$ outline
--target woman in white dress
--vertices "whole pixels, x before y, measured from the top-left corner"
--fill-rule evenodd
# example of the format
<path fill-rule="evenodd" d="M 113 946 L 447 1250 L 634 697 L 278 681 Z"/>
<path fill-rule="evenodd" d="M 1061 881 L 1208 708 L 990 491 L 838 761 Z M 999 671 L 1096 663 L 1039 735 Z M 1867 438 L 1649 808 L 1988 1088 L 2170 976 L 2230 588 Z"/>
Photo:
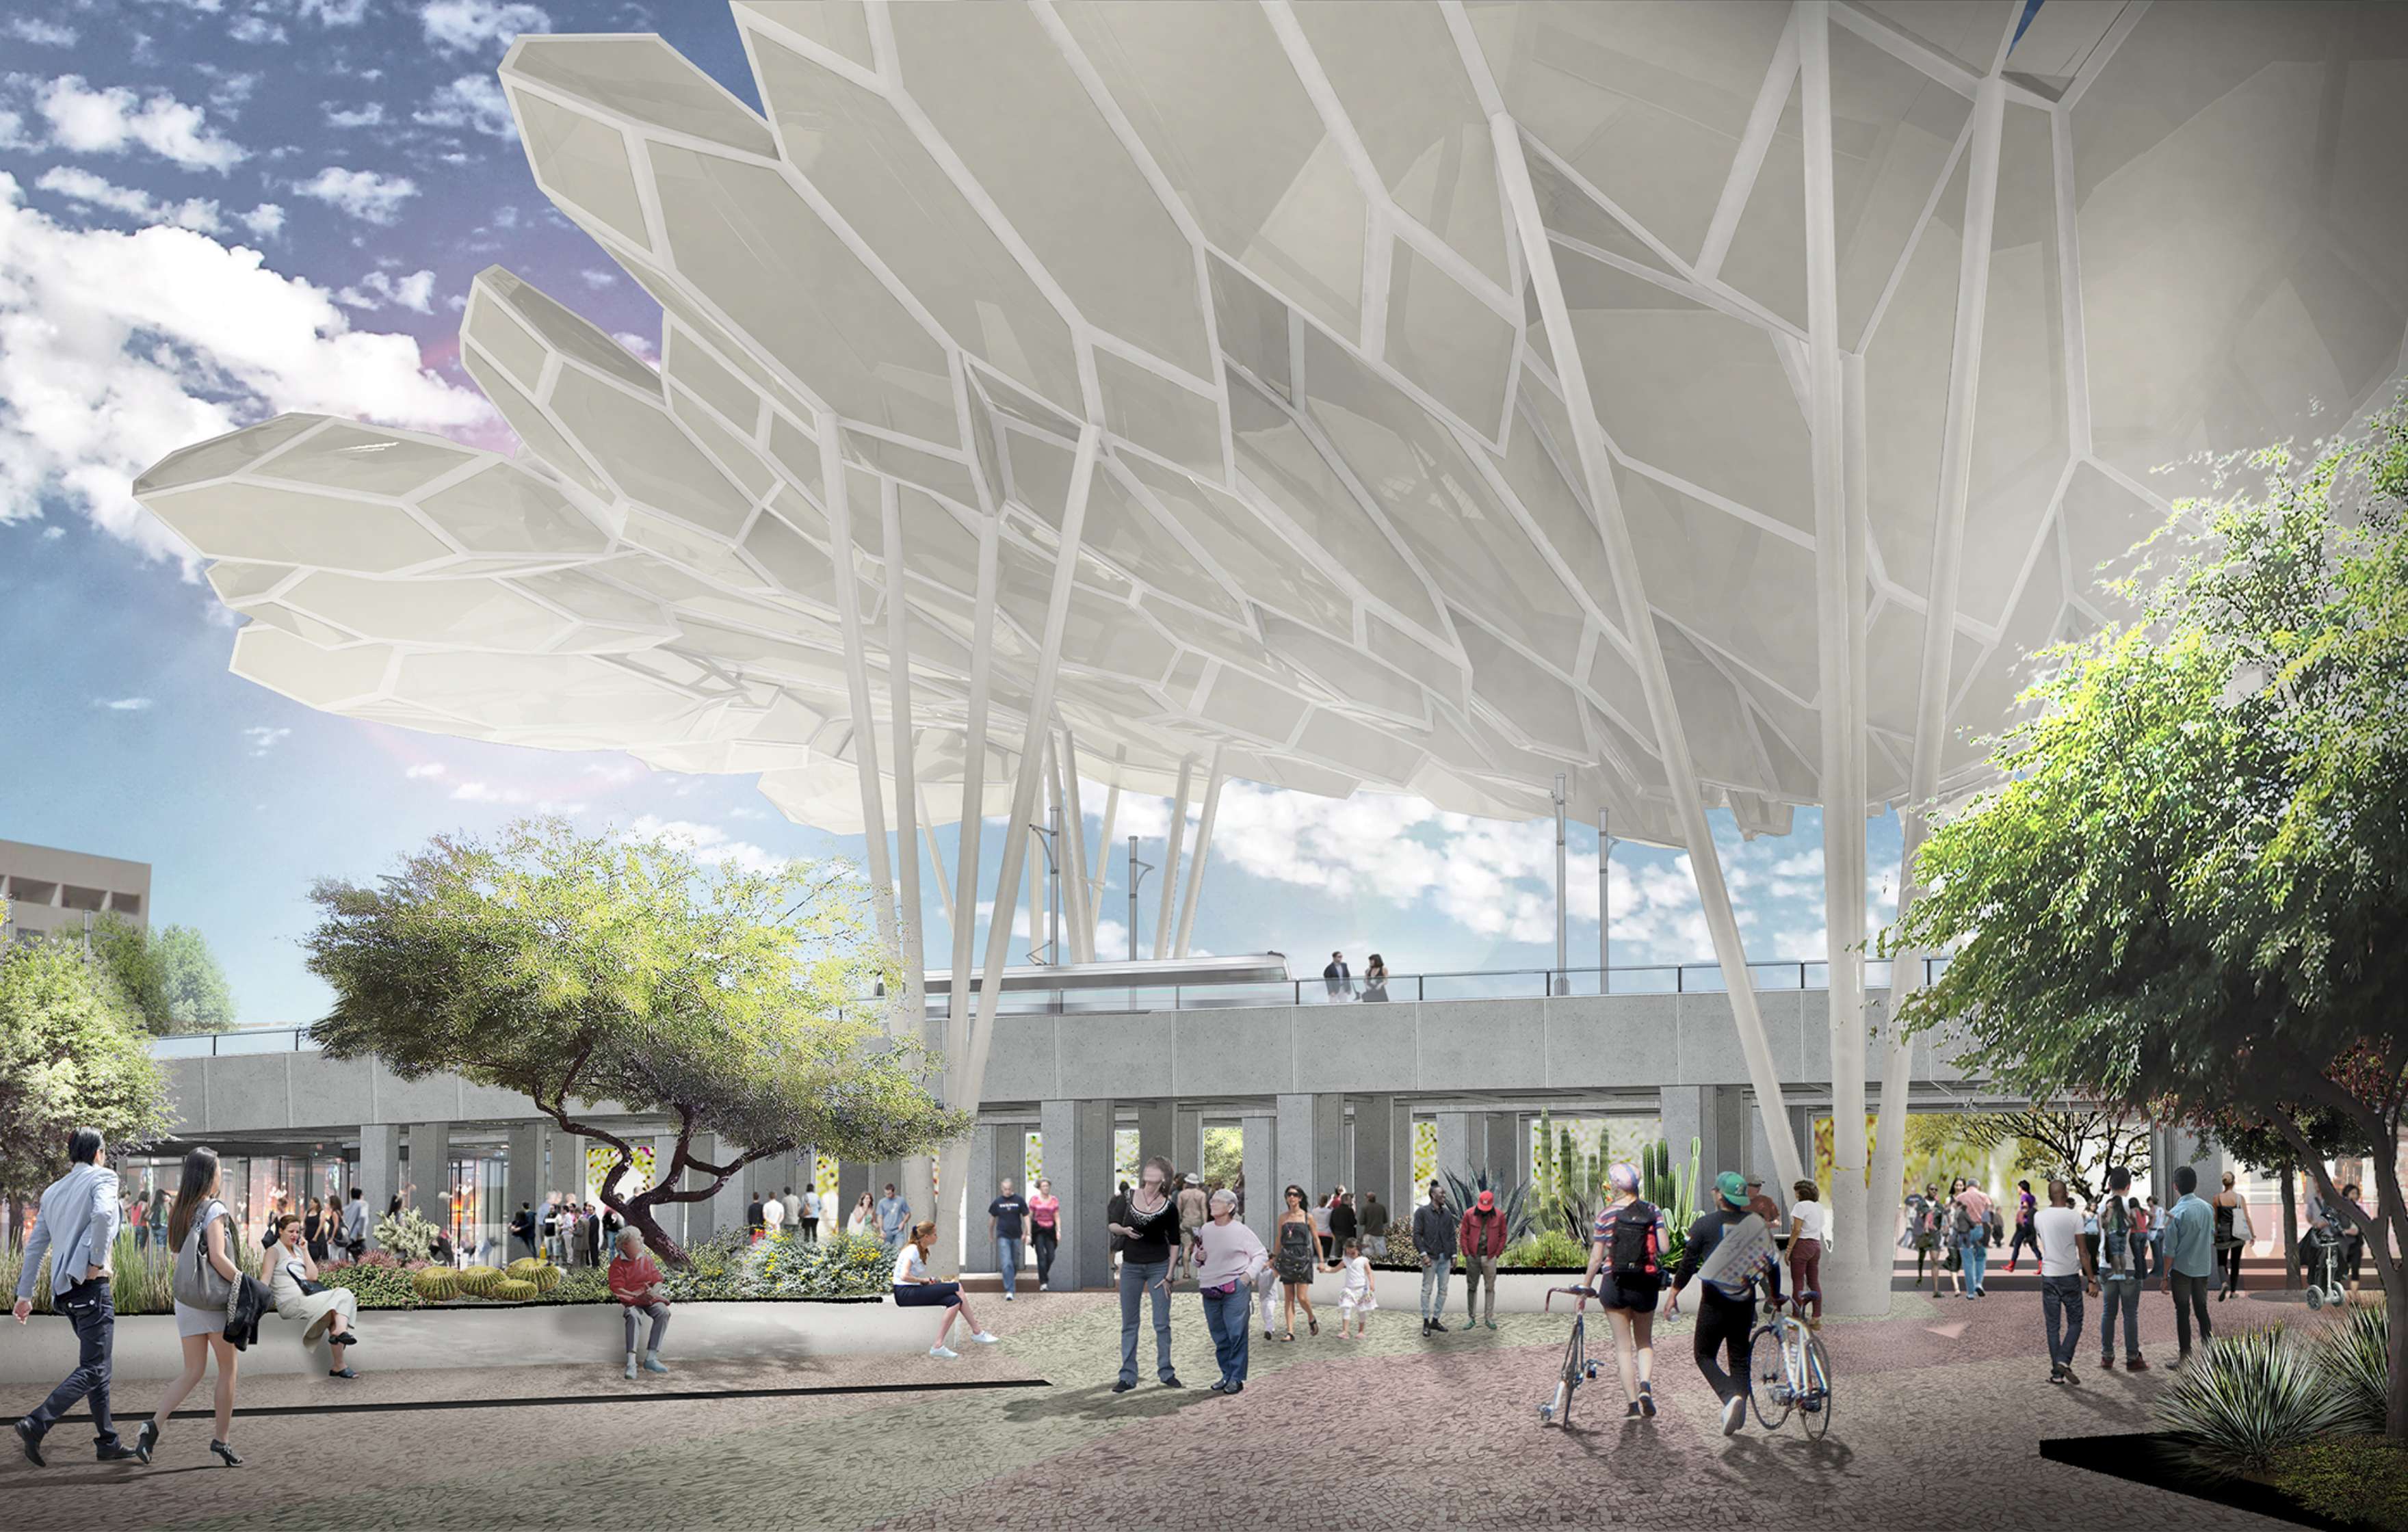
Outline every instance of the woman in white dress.
<path fill-rule="evenodd" d="M 356 1294 L 343 1287 L 329 1287 L 312 1295 L 304 1290 L 304 1282 L 316 1282 L 320 1269 L 303 1239 L 302 1223 L 295 1215 L 285 1214 L 276 1227 L 277 1242 L 269 1251 L 270 1286 L 280 1317 L 306 1325 L 302 1338 L 305 1346 L 314 1344 L 322 1333 L 329 1333 L 331 1376 L 351 1381 L 359 1375 L 345 1363 L 346 1347 L 356 1343 Z"/>
<path fill-rule="evenodd" d="M 141 1426 L 135 1447 L 136 1457 L 147 1465 L 171 1414 L 200 1382 L 213 1354 L 216 1366 L 214 1437 L 208 1449 L 227 1466 L 238 1466 L 241 1460 L 229 1446 L 236 1378 L 236 1352 L 224 1337 L 226 1296 L 243 1275 L 235 1261 L 231 1216 L 220 1197 L 220 1168 L 215 1150 L 196 1146 L 183 1158 L 179 1193 L 167 1229 L 170 1248 L 176 1252 L 175 1312 L 184 1362 L 184 1372 L 170 1383 L 154 1416 Z M 185 1295 L 207 1295 L 215 1300 L 209 1304 L 187 1304 Z"/>
<path fill-rule="evenodd" d="M 848 1236 L 858 1238 L 874 1235 L 876 1228 L 874 1206 L 870 1194 L 866 1191 L 861 1194 L 847 1221 L 845 1231 Z"/>

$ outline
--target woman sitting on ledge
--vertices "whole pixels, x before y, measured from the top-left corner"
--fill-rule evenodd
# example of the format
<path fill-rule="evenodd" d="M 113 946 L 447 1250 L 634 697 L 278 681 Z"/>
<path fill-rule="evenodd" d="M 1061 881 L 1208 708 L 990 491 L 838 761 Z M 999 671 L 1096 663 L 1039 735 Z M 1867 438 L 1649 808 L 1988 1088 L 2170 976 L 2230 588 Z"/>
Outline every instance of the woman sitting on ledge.
<path fill-rule="evenodd" d="M 345 1363 L 346 1348 L 356 1343 L 356 1294 L 343 1287 L 308 1288 L 317 1282 L 321 1272 L 307 1244 L 304 1221 L 298 1214 L 280 1214 L 275 1225 L 276 1243 L 269 1253 L 270 1287 L 280 1317 L 305 1324 L 304 1345 L 313 1345 L 322 1332 L 329 1335 L 332 1377 L 350 1380 L 359 1375 Z"/>
<path fill-rule="evenodd" d="M 950 1360 L 959 1355 L 943 1343 L 957 1318 L 972 1329 L 970 1339 L 982 1344 L 995 1344 L 998 1338 L 978 1326 L 969 1312 L 958 1283 L 930 1281 L 926 1261 L 927 1253 L 935 1239 L 937 1224 L 924 1221 L 917 1224 L 897 1255 L 893 1275 L 893 1296 L 897 1307 L 944 1307 L 946 1311 L 929 1355 Z"/>
<path fill-rule="evenodd" d="M 626 1355 L 624 1376 L 631 1381 L 638 1376 L 637 1337 L 638 1313 L 649 1316 L 652 1322 L 646 1350 L 642 1353 L 641 1367 L 646 1372 L 667 1373 L 658 1355 L 669 1316 L 669 1308 L 663 1272 L 645 1250 L 639 1230 L 623 1226 L 618 1236 L 616 1253 L 607 1271 L 607 1284 L 611 1296 L 623 1305 Z"/>

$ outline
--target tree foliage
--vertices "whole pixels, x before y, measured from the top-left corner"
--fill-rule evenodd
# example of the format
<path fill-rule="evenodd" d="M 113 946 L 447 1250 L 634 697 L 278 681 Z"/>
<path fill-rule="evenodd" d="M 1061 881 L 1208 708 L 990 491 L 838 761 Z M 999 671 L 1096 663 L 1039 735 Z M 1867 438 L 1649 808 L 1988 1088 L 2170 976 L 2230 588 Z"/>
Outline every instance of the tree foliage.
<path fill-rule="evenodd" d="M 1991 758 L 2003 783 L 1946 818 L 1922 845 L 1915 872 L 1928 893 L 1902 916 L 1890 943 L 1956 953 L 1938 981 L 1901 1009 L 1913 1027 L 1950 1026 L 1967 1040 L 1965 1066 L 2041 1098 L 2083 1098 L 2196 1122 L 2232 1116 L 2270 1124 L 2323 1181 L 2301 1113 L 2329 1112 L 2367 1143 L 2396 1143 L 2408 1092 L 2408 412 L 2395 405 L 2364 437 L 2335 444 L 2304 467 L 2279 448 L 2248 460 L 2266 474 L 2262 494 L 2185 507 L 2145 547 L 2158 577 L 2122 587 L 2138 604 L 2134 620 L 2054 650 Z M 2390 1154 L 2372 1166 L 2391 1248 L 2408 1248 L 2408 1210 Z M 2408 1342 L 2408 1283 L 2393 1261 L 2378 1259 L 2397 1342 Z M 2408 1356 L 2395 1353 L 2391 1431 L 2408 1436 Z M 2386 1248 L 2383 1227 L 2360 1224 L 2371 1251 Z"/>
<path fill-rule="evenodd" d="M 310 969 L 334 986 L 336 1006 L 312 1030 L 330 1057 L 377 1056 L 406 1080 L 446 1070 L 530 1096 L 554 1122 L 615 1152 L 601 1195 L 673 1262 L 682 1254 L 652 1217 L 659 1204 L 705 1200 L 751 1163 L 810 1144 L 849 1159 L 896 1158 L 968 1130 L 961 1114 L 944 1111 L 923 1082 L 933 1062 L 917 1043 L 892 1037 L 867 996 L 882 981 L 895 994 L 893 959 L 871 938 L 861 891 L 845 866 L 792 862 L 768 870 L 699 865 L 689 847 L 670 840 L 579 837 L 563 820 L 517 823 L 493 840 L 439 836 L 372 888 L 322 880 L 311 892 L 323 918 L 306 939 Z M 676 1149 L 656 1165 L 652 1186 L 628 1196 L 616 1184 L 636 1155 L 623 1113 L 667 1119 Z M 710 1180 L 687 1186 L 689 1168 Z"/>
<path fill-rule="evenodd" d="M 91 928 L 91 952 L 153 1035 L 224 1031 L 236 1024 L 236 1004 L 231 987 L 204 938 L 195 928 L 175 925 L 154 930 L 137 927 L 112 914 L 102 914 Z M 55 938 L 80 945 L 80 932 Z"/>
<path fill-rule="evenodd" d="M 52 940 L 0 950 L 0 1196 L 23 1197 L 38 1190 L 64 1169 L 66 1139 L 77 1125 L 95 1126 L 111 1146 L 137 1144 L 161 1135 L 166 1127 L 164 1076 L 149 1052 L 149 1034 L 120 991 L 75 943 Z"/>
<path fill-rule="evenodd" d="M 2011 1140 L 2016 1144 L 2021 1165 L 2064 1181 L 2086 1207 L 2096 1202 L 2095 1186 L 2103 1185 L 2103 1171 L 2120 1165 L 2139 1175 L 2148 1168 L 2152 1124 L 2146 1116 L 2129 1108 L 2036 1108 L 2004 1112 L 1968 1114 L 1963 1130 L 1967 1142 L 1985 1153 Z"/>

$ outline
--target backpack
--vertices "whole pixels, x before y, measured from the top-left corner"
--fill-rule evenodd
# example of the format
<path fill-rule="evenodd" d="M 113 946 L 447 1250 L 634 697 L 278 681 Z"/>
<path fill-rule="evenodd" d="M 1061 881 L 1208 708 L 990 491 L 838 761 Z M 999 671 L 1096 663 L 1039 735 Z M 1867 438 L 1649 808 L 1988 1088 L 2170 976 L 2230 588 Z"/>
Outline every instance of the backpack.
<path fill-rule="evenodd" d="M 1617 1275 L 1656 1276 L 1659 1267 L 1655 1231 L 1657 1210 L 1644 1200 L 1636 1200 L 1617 1212 L 1612 1241 L 1609 1253 L 1611 1267 Z"/>

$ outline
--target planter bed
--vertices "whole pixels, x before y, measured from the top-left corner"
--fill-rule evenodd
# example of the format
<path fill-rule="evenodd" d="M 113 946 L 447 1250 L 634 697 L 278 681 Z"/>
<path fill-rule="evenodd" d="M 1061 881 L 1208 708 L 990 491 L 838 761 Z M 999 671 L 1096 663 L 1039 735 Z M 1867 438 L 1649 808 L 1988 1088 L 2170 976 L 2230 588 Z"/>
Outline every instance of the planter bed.
<path fill-rule="evenodd" d="M 2283 1491 L 2268 1483 L 2245 1478 L 2212 1478 L 2194 1469 L 2178 1455 L 2169 1437 L 2161 1433 L 2139 1433 L 2042 1439 L 2039 1448 L 2043 1458 L 2300 1525 L 2338 1532 L 2366 1532 L 2365 1524 L 2339 1522 L 2306 1509 Z"/>

